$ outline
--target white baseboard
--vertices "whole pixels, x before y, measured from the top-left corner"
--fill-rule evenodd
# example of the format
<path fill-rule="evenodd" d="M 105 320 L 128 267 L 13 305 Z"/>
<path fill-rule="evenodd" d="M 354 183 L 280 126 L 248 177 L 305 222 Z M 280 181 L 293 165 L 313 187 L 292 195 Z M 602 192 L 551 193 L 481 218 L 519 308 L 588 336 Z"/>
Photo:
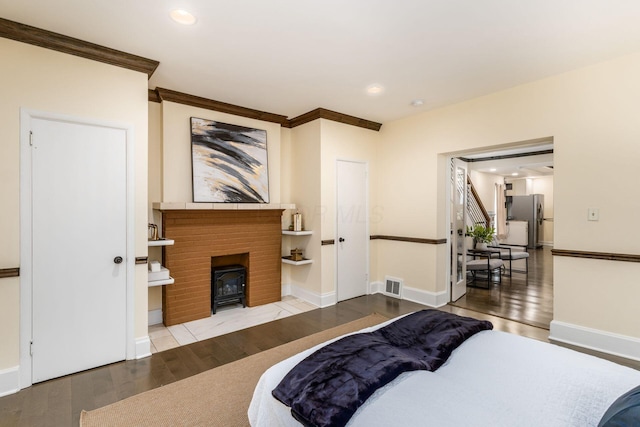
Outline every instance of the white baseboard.
<path fill-rule="evenodd" d="M 380 281 L 369 282 L 369 294 L 382 293 L 383 293 L 384 287 L 384 282 Z"/>
<path fill-rule="evenodd" d="M 336 304 L 337 300 L 337 296 L 335 292 L 326 293 L 321 295 L 311 291 L 292 285 L 282 285 L 282 296 L 290 295 L 301 299 L 319 307 L 328 307 Z M 448 303 L 447 295 L 446 291 L 435 293 L 404 286 L 402 292 L 402 298 L 414 302 L 428 306 L 438 308 L 443 306 Z M 382 293 L 384 286 L 383 282 L 376 281 L 369 284 L 369 294 Z"/>
<path fill-rule="evenodd" d="M 282 296 L 290 295 L 303 300 L 321 308 L 331 306 L 336 304 L 336 293 L 332 292 L 324 294 L 319 294 L 297 286 L 289 284 L 289 285 L 282 285 Z"/>
<path fill-rule="evenodd" d="M 149 336 L 142 337 L 136 338 L 135 343 L 135 359 L 139 359 L 151 356 L 151 342 Z"/>
<path fill-rule="evenodd" d="M 0 370 L 0 397 L 16 393 L 20 390 L 20 382 L 19 365 L 11 368 Z"/>
<path fill-rule="evenodd" d="M 428 306 L 438 308 L 448 304 L 447 291 L 436 293 L 417 289 L 406 286 L 403 286 L 401 298 L 407 300 Z M 375 281 L 370 283 L 370 294 L 380 293 L 384 293 L 384 282 Z"/>
<path fill-rule="evenodd" d="M 152 310 L 148 311 L 148 325 L 150 326 L 160 324 L 164 323 L 163 322 L 163 314 L 162 309 L 154 309 L 156 310 Z"/>
<path fill-rule="evenodd" d="M 282 297 L 287 296 L 291 296 L 292 294 L 292 285 L 288 284 L 282 284 L 281 289 L 281 295 Z"/>
<path fill-rule="evenodd" d="M 436 293 L 417 289 L 405 286 L 403 290 L 402 295 L 403 299 L 407 300 L 428 306 L 438 308 L 443 306 L 448 303 L 447 291 L 444 291 Z"/>
<path fill-rule="evenodd" d="M 640 339 L 566 323 L 555 320 L 551 322 L 549 339 L 552 340 L 593 350 L 633 360 L 640 361 Z"/>

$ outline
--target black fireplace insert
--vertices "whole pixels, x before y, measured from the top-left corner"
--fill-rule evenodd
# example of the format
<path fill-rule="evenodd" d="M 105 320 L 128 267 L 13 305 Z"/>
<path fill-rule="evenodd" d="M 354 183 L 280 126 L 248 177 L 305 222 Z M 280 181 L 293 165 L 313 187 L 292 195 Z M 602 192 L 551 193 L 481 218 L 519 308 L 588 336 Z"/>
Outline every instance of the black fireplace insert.
<path fill-rule="evenodd" d="M 218 305 L 230 303 L 242 303 L 243 307 L 246 307 L 245 289 L 246 287 L 246 268 L 241 265 L 226 265 L 228 266 L 211 267 L 211 303 L 212 313 L 215 314 Z"/>

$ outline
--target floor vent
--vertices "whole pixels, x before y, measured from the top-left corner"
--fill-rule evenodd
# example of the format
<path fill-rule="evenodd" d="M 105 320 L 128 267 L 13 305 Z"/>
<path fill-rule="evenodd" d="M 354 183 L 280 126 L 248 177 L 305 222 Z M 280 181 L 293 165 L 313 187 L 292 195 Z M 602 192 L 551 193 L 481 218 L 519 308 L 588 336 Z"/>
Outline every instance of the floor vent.
<path fill-rule="evenodd" d="M 398 298 L 401 298 L 403 283 L 404 280 L 387 276 L 385 278 L 385 287 L 383 291 L 384 294 Z"/>

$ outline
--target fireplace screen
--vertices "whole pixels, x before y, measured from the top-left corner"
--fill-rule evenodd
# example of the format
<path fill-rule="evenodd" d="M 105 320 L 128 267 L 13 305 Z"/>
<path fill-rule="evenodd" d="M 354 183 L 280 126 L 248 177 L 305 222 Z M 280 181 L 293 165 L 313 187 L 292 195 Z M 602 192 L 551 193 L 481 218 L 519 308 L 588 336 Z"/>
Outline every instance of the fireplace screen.
<path fill-rule="evenodd" d="M 212 267 L 211 272 L 211 303 L 212 313 L 215 314 L 218 305 L 230 303 L 242 303 L 243 307 L 246 307 L 245 289 L 246 287 L 246 270 L 244 266 L 240 265 L 229 265 L 231 266 Z"/>

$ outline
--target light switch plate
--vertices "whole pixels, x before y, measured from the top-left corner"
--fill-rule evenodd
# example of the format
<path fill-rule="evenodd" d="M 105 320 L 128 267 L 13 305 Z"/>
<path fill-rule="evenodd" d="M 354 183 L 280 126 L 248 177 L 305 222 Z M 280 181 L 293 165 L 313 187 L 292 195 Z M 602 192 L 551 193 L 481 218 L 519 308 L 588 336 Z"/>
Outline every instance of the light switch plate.
<path fill-rule="evenodd" d="M 598 221 L 599 219 L 599 209 L 597 208 L 588 208 L 588 220 L 591 221 Z"/>

